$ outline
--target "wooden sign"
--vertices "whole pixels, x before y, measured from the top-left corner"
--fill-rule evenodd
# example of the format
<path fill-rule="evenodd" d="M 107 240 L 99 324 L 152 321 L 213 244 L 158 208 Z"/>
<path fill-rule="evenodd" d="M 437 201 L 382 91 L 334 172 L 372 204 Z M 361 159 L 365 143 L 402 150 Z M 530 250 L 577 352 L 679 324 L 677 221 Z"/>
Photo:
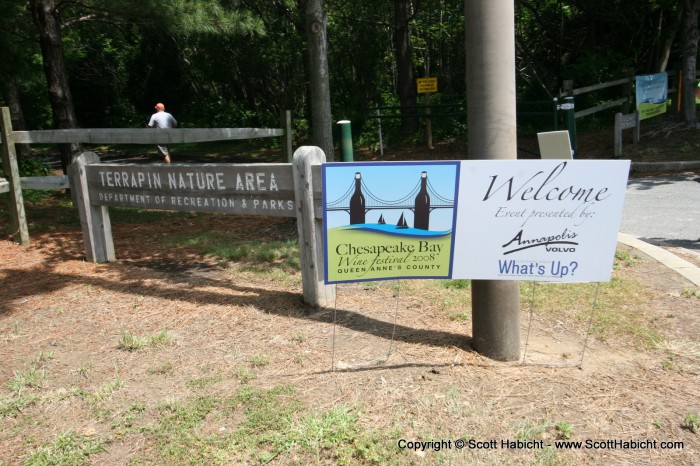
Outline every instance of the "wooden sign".
<path fill-rule="evenodd" d="M 320 198 L 320 165 L 325 162 L 325 154 L 317 147 L 301 146 L 294 154 L 292 163 L 262 164 L 210 164 L 196 165 L 174 164 L 141 165 L 103 164 L 95 153 L 85 152 L 75 158 L 69 168 L 69 180 L 80 215 L 87 259 L 96 262 L 108 262 L 116 260 L 108 206 L 202 212 L 216 212 L 232 214 L 297 217 L 304 302 L 314 306 L 327 306 L 335 300 L 335 289 L 323 283 L 322 251 L 320 209 L 316 209 L 314 200 Z"/>
<path fill-rule="evenodd" d="M 280 163 L 276 164 L 223 164 L 191 165 L 138 165 L 106 164 L 85 166 L 89 194 L 92 204 L 149 209 L 295 217 L 296 213 L 292 165 Z"/>
<path fill-rule="evenodd" d="M 429 77 L 427 78 L 419 78 L 415 81 L 417 81 L 417 91 L 420 95 L 420 93 L 436 93 L 438 90 L 437 81 L 437 77 Z"/>

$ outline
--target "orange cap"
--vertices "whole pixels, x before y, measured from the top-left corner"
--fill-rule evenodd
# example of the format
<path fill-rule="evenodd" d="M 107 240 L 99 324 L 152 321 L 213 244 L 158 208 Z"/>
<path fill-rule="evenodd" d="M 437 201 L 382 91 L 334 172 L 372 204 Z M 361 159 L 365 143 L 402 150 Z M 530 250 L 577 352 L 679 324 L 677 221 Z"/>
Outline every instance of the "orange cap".
<path fill-rule="evenodd" d="M 164 110 L 165 108 L 164 104 L 162 103 L 157 103 L 155 106 L 156 109 L 159 110 Z"/>

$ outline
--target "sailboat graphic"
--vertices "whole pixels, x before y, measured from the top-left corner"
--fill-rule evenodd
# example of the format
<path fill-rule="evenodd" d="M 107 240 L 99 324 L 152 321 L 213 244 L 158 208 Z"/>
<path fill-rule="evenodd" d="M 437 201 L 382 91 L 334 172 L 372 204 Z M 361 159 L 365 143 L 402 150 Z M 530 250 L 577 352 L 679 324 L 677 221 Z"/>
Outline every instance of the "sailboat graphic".
<path fill-rule="evenodd" d="M 378 224 L 386 224 L 386 222 L 383 216 L 383 214 L 380 214 L 380 217 L 378 221 Z"/>
<path fill-rule="evenodd" d="M 404 229 L 408 228 L 408 226 L 403 213 L 402 213 L 398 222 L 396 226 L 397 229 Z"/>

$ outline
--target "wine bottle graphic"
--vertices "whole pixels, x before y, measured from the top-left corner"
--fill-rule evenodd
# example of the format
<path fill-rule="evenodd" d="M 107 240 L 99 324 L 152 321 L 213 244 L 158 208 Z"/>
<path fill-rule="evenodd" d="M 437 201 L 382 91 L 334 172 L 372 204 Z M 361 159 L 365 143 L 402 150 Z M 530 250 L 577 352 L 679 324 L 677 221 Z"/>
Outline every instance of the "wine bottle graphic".
<path fill-rule="evenodd" d="M 423 171 L 421 174 L 421 187 L 415 199 L 414 210 L 414 228 L 425 230 L 429 230 L 430 202 L 430 196 L 427 189 L 427 172 Z"/>
<path fill-rule="evenodd" d="M 355 190 L 350 199 L 350 224 L 365 224 L 365 199 L 361 189 L 361 172 L 355 172 Z"/>

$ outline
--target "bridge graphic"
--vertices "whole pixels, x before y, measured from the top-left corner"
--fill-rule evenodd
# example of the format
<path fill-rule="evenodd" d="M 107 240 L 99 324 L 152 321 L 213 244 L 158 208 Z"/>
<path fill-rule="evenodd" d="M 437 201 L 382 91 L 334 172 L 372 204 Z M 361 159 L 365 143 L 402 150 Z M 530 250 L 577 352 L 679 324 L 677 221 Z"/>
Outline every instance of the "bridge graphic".
<path fill-rule="evenodd" d="M 361 191 L 364 196 L 364 211 L 395 209 L 410 210 L 415 213 L 415 200 L 421 189 L 421 178 L 419 177 L 413 188 L 407 193 L 401 197 L 396 199 L 384 199 L 374 194 L 365 183 L 361 178 Z M 350 209 L 351 199 L 356 190 L 356 179 L 351 179 L 347 189 L 343 195 L 336 199 L 331 201 L 326 201 L 326 211 L 345 211 L 350 213 Z M 430 196 L 430 205 L 429 210 L 454 208 L 454 200 L 441 195 L 432 185 L 428 176 L 427 183 L 427 191 Z"/>

